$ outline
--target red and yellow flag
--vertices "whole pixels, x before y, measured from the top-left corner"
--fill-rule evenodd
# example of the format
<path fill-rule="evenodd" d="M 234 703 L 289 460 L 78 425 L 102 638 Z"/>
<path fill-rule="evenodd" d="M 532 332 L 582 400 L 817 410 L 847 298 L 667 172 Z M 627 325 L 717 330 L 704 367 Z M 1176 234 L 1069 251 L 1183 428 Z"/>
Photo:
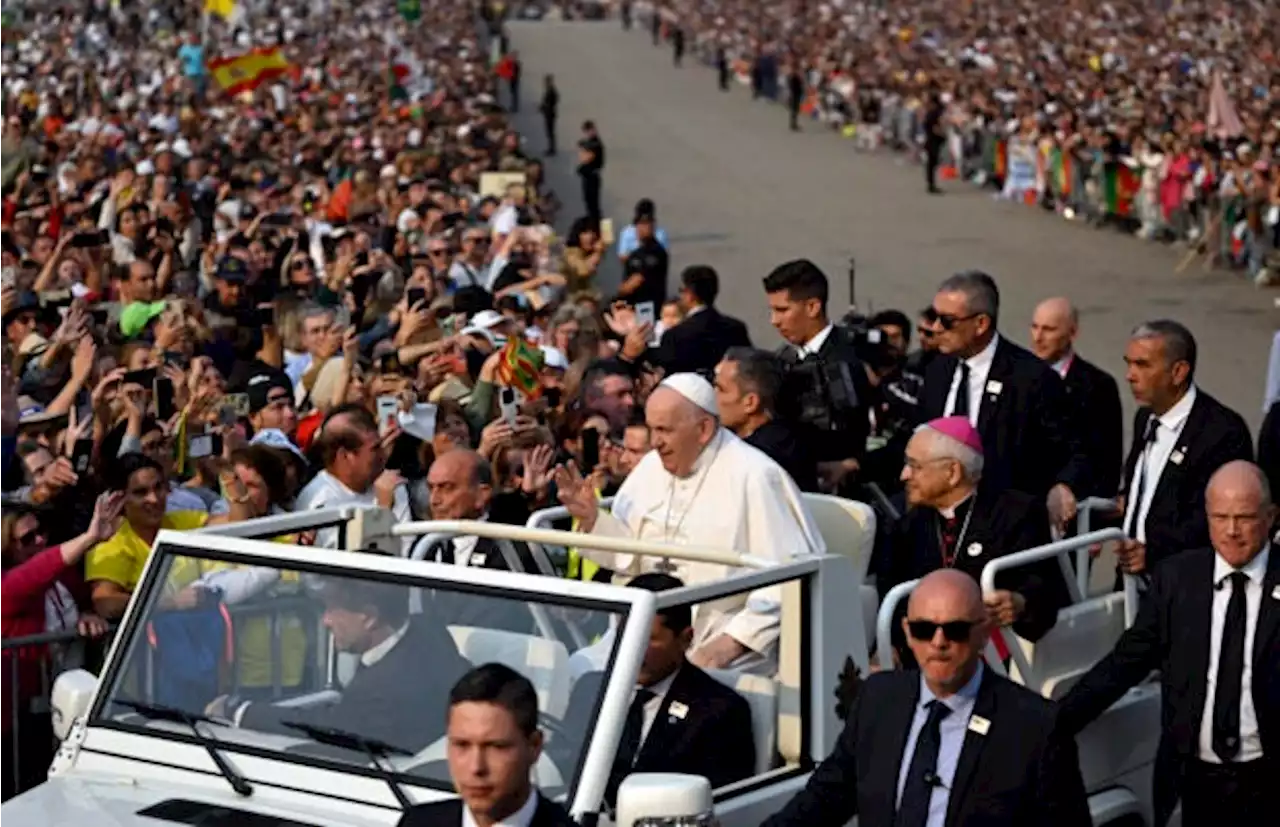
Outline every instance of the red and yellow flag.
<path fill-rule="evenodd" d="M 279 47 L 257 49 L 247 53 L 232 57 L 219 58 L 208 62 L 209 72 L 220 87 L 231 96 L 255 89 L 264 82 L 285 74 L 291 67 Z"/>
<path fill-rule="evenodd" d="M 527 399 L 536 399 L 540 394 L 541 388 L 539 377 L 543 363 L 543 356 L 540 349 L 519 336 L 511 336 L 507 341 L 502 359 L 497 366 L 498 377 L 504 384 L 520 390 Z"/>

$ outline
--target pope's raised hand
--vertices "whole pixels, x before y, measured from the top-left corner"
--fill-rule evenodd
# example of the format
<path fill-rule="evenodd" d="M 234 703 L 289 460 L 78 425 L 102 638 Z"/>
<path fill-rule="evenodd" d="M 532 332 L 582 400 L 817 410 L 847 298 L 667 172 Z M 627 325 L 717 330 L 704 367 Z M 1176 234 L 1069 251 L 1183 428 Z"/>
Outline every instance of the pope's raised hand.
<path fill-rule="evenodd" d="M 571 515 L 579 521 L 579 529 L 584 532 L 590 532 L 594 527 L 597 515 L 597 500 L 595 491 L 589 482 L 582 477 L 574 463 L 571 461 L 555 469 L 555 479 L 559 498 Z"/>

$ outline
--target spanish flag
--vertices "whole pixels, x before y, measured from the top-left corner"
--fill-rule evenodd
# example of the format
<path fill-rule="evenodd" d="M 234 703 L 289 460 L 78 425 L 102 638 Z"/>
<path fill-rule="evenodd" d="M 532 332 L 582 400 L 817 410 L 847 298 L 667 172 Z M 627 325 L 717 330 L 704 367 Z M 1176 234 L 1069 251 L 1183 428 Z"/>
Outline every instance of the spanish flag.
<path fill-rule="evenodd" d="M 261 83 L 287 73 L 289 69 L 289 64 L 279 47 L 257 49 L 241 55 L 213 60 L 208 63 L 208 70 L 219 86 L 231 96 L 256 89 Z"/>

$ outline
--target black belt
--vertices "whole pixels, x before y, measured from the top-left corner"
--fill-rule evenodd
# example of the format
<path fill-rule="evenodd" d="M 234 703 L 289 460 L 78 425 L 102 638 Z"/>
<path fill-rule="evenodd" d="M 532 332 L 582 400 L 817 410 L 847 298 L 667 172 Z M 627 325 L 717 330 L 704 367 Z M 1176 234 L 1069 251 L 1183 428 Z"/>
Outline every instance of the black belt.
<path fill-rule="evenodd" d="M 1246 762 L 1212 763 L 1193 759 L 1188 762 L 1187 775 L 1209 781 L 1220 780 L 1252 781 L 1261 779 L 1267 774 L 1275 771 L 1269 758 L 1265 757 Z"/>

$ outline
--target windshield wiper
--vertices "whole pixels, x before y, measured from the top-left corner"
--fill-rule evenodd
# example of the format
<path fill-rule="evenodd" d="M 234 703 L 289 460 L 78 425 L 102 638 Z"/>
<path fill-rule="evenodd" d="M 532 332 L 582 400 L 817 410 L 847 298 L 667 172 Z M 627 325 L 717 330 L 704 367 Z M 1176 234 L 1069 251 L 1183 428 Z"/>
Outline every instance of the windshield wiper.
<path fill-rule="evenodd" d="M 204 714 L 190 713 L 178 708 L 126 699 L 116 699 L 112 702 L 130 709 L 144 718 L 150 720 L 158 720 L 186 724 L 199 742 L 204 747 L 219 771 L 238 795 L 249 798 L 253 793 L 253 787 L 234 769 L 227 762 L 218 749 L 218 740 L 212 736 L 201 733 L 196 724 L 201 723 L 218 723 Z"/>
<path fill-rule="evenodd" d="M 395 769 L 390 763 L 390 755 L 413 756 L 414 752 L 377 739 L 328 727 L 319 726 L 300 721 L 287 721 L 280 721 L 284 726 L 300 731 L 316 742 L 328 746 L 363 752 L 368 756 L 373 766 L 391 790 L 403 809 L 407 810 L 414 806 L 394 777 Z M 383 761 L 387 762 L 387 767 L 383 766 Z"/>

